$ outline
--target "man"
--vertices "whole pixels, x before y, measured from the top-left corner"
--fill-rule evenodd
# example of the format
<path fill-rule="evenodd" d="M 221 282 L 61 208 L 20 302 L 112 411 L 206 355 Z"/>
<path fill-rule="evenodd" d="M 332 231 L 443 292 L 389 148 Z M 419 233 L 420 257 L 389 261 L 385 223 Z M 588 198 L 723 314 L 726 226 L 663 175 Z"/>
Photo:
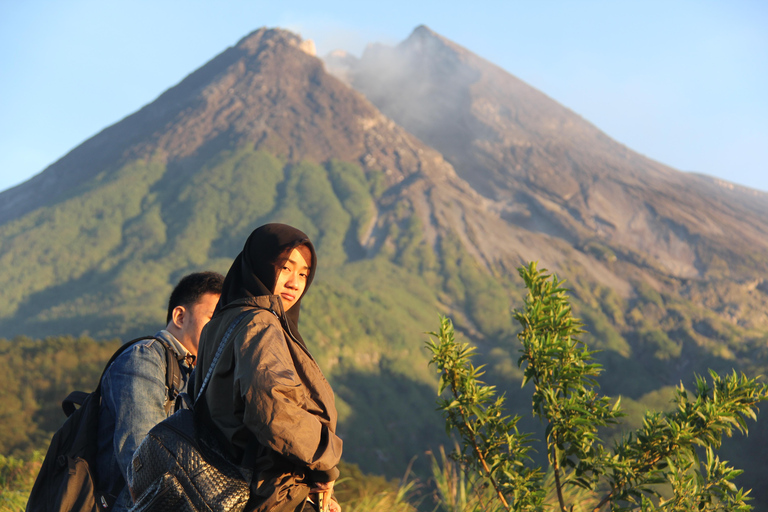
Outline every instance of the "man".
<path fill-rule="evenodd" d="M 190 374 L 195 363 L 201 331 L 211 318 L 222 290 L 223 275 L 213 272 L 202 272 L 188 275 L 181 279 L 169 298 L 166 328 L 154 335 L 167 343 L 150 338 L 136 343 L 120 355 L 106 371 L 101 383 L 102 402 L 100 407 L 97 464 L 102 489 L 123 489 L 119 493 L 113 511 L 127 510 L 132 504 L 128 489 L 125 485 L 133 454 L 150 429 L 173 412 L 173 408 L 167 413 L 168 390 L 166 386 L 166 344 L 173 350 L 181 371 L 181 392 L 186 392 Z"/>

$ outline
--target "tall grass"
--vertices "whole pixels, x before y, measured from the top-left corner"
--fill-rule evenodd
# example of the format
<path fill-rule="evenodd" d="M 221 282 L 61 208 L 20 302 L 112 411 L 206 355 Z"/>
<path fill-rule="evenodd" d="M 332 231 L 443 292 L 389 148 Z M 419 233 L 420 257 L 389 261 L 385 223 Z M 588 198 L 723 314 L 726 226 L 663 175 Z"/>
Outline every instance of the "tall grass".
<path fill-rule="evenodd" d="M 35 452 L 29 460 L 0 455 L 0 512 L 19 512 L 24 511 L 28 498 L 41 464 L 43 455 L 39 452 Z"/>

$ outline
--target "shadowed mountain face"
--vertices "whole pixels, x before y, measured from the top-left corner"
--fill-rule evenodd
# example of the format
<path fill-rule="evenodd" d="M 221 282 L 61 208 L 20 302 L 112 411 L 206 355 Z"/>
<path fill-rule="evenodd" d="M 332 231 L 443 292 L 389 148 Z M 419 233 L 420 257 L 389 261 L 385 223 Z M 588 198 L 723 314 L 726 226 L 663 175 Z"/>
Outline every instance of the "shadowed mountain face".
<path fill-rule="evenodd" d="M 768 323 L 768 204 L 766 195 L 676 171 L 631 152 L 572 112 L 498 68 L 421 26 L 397 48 L 371 47 L 360 60 L 336 55 L 326 61 L 335 78 L 298 37 L 286 31 L 261 29 L 241 40 L 139 111 L 93 137 L 29 181 L 0 194 L 0 337 L 76 334 L 125 338 L 153 332 L 162 325 L 167 294 L 183 274 L 204 268 L 225 272 L 251 230 L 268 221 L 288 222 L 307 232 L 317 246 L 320 266 L 315 284 L 303 303 L 301 332 L 337 391 L 346 456 L 370 470 L 401 476 L 410 458 L 440 441 L 441 421 L 434 411 L 434 376 L 427 367 L 423 333 L 437 327 L 437 312 L 451 315 L 461 333 L 479 346 L 491 381 L 514 390 L 520 388 L 510 307 L 522 301 L 515 268 L 531 259 L 569 279 L 576 309 L 586 322 L 590 346 L 604 350 L 603 389 L 641 407 L 681 380 L 689 384 L 694 372 L 735 367 L 757 372 L 765 366 Z M 517 392 L 509 398 L 522 409 L 531 404 Z M 375 423 L 375 440 L 366 432 Z"/>

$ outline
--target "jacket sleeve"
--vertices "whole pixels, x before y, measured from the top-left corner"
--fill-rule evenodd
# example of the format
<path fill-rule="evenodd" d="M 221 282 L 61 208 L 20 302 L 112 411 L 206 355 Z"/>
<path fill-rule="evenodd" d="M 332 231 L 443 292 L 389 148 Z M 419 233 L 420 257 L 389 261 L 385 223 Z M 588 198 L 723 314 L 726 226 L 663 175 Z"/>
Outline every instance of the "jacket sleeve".
<path fill-rule="evenodd" d="M 281 327 L 274 322 L 250 324 L 245 339 L 236 347 L 235 386 L 239 390 L 245 405 L 243 420 L 261 444 L 269 447 L 283 456 L 308 468 L 314 481 L 329 481 L 338 478 L 337 466 L 341 453 L 342 441 L 331 429 L 329 423 L 323 416 L 322 411 L 308 411 L 305 407 L 309 391 L 298 374 Z"/>
<path fill-rule="evenodd" d="M 110 367 L 105 375 L 103 385 L 102 405 L 110 409 L 114 415 L 115 427 L 113 442 L 114 452 L 120 471 L 128 482 L 128 471 L 134 452 L 152 427 L 167 417 L 164 406 L 167 395 L 165 380 L 165 359 L 152 344 L 137 343 L 120 356 Z"/>

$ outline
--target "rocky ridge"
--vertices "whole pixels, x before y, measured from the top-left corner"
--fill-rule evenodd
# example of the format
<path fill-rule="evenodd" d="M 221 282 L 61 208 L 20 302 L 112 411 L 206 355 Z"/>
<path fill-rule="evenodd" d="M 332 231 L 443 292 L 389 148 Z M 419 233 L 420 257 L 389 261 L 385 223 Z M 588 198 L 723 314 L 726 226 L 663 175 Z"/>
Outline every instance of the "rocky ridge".
<path fill-rule="evenodd" d="M 587 121 L 510 74 L 421 25 L 404 41 L 394 48 L 371 44 L 359 60 L 347 55 L 328 55 L 328 69 L 366 96 L 380 111 L 442 153 L 471 187 L 488 200 L 489 210 L 503 219 L 506 227 L 503 240 L 519 240 L 523 233 L 545 235 L 577 250 L 551 252 L 556 243 L 537 244 L 531 253 L 507 243 L 505 252 L 516 252 L 523 260 L 537 254 L 556 270 L 585 255 L 593 260 L 585 266 L 595 269 L 594 277 L 628 294 L 633 280 L 651 282 L 659 289 L 665 289 L 661 282 L 704 279 L 725 272 L 732 278 L 747 280 L 755 271 L 763 277 L 768 271 L 768 258 L 751 256 L 768 252 L 768 195 L 703 176 L 680 172 L 649 159 L 610 139 Z M 488 241 L 487 253 L 498 253 L 501 248 Z M 604 257 L 593 258 L 596 246 L 606 249 Z"/>

